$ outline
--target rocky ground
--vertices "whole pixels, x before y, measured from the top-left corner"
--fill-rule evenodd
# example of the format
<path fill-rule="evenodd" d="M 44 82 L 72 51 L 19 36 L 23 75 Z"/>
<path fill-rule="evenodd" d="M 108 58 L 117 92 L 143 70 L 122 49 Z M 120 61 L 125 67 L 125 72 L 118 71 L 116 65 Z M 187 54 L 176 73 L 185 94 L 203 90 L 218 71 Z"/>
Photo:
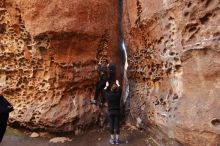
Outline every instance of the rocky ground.
<path fill-rule="evenodd" d="M 104 129 L 100 130 L 96 129 L 90 130 L 88 132 L 78 136 L 74 136 L 71 134 L 52 134 L 42 132 L 38 132 L 36 135 L 38 135 L 39 133 L 39 137 L 32 138 L 31 135 L 35 135 L 32 132 L 28 131 L 24 131 L 11 128 L 8 128 L 5 136 L 2 143 L 1 142 L 1 146 L 17 146 L 15 145 L 24 146 L 74 146 L 72 145 L 81 146 L 88 146 L 86 145 L 95 146 L 106 146 L 111 145 L 108 143 L 109 135 L 107 129 L 103 130 Z M 157 145 L 153 139 L 144 132 L 142 131 L 137 130 L 133 128 L 123 127 L 121 132 L 122 138 L 123 143 L 119 145 L 134 146 L 145 146 L 143 145 L 151 146 L 155 146 Z"/>

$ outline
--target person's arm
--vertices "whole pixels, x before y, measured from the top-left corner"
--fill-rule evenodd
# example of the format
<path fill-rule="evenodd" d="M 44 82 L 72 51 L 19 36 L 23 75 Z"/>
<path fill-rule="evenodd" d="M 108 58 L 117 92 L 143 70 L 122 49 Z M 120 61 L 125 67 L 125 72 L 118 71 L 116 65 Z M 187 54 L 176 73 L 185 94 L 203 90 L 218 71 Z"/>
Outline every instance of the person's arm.
<path fill-rule="evenodd" d="M 115 82 L 118 87 L 117 93 L 120 94 L 121 94 L 122 90 L 122 89 L 120 85 L 118 80 L 115 81 L 117 82 Z"/>
<path fill-rule="evenodd" d="M 118 87 L 117 92 L 117 96 L 121 96 L 122 90 L 121 86 L 120 85 L 118 80 L 116 80 L 116 84 Z"/>
<path fill-rule="evenodd" d="M 117 96 L 120 96 L 121 97 L 122 92 L 122 88 L 119 86 L 117 90 Z"/>
<path fill-rule="evenodd" d="M 116 80 L 116 84 L 119 88 L 120 86 L 120 85 L 118 80 Z"/>
<path fill-rule="evenodd" d="M 107 93 L 106 89 L 108 88 L 109 84 L 109 82 L 107 81 L 103 91 L 103 95 L 105 95 L 101 97 L 101 102 L 104 103 L 105 103 L 106 100 L 105 99 Z"/>
<path fill-rule="evenodd" d="M 105 86 L 104 89 L 105 90 L 108 88 L 109 84 L 109 82 L 107 81 Z"/>

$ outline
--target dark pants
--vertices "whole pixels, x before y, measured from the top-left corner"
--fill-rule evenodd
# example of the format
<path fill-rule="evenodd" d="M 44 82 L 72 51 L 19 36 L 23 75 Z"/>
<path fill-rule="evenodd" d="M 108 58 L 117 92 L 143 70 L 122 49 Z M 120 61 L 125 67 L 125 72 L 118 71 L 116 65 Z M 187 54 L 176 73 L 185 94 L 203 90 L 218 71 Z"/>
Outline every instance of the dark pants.
<path fill-rule="evenodd" d="M 9 117 L 9 113 L 3 113 L 1 114 L 0 115 L 0 141 L 1 143 L 6 130 L 8 118 Z"/>
<path fill-rule="evenodd" d="M 120 120 L 120 111 L 118 110 L 116 111 L 109 111 L 108 115 L 109 115 L 110 130 L 110 133 L 113 134 L 115 133 L 118 134 L 120 133 L 120 126 L 119 128 Z"/>
<path fill-rule="evenodd" d="M 96 100 L 100 100 L 101 102 L 105 102 L 105 100 L 103 90 L 105 86 L 106 81 L 104 80 L 99 81 L 96 85 L 95 95 L 94 99 Z M 99 95 L 101 94 L 101 96 L 99 99 Z"/>

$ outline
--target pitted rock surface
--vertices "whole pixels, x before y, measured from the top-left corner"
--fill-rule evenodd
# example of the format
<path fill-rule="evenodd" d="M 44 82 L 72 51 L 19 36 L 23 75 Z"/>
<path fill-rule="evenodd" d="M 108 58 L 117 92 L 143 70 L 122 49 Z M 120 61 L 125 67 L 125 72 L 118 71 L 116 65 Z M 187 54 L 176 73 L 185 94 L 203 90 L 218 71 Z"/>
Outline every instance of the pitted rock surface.
<path fill-rule="evenodd" d="M 110 62 L 117 62 L 120 60 L 118 50 L 118 44 L 117 1 L 96 1 L 92 0 L 86 1 L 68 1 L 64 0 L 60 1 L 49 1 L 35 0 L 31 1 L 21 0 L 17 1 L 13 0 L 0 0 L 0 54 L 1 58 L 0 69 L 0 85 L 8 86 L 5 96 L 14 106 L 15 111 L 10 114 L 10 123 L 34 129 L 43 129 L 53 131 L 70 131 L 74 130 L 78 131 L 85 126 L 100 121 L 100 109 L 91 105 L 89 101 L 94 95 L 95 85 L 98 79 L 97 68 L 98 63 L 104 64 L 107 60 Z"/>
<path fill-rule="evenodd" d="M 219 97 L 220 93 L 219 86 L 220 72 L 220 64 L 219 60 L 220 56 L 220 0 L 198 0 L 194 1 L 188 0 L 182 0 L 178 1 L 170 0 L 124 0 L 124 27 L 126 38 L 126 42 L 129 48 L 128 53 L 129 65 L 128 74 L 130 86 L 131 110 L 132 117 L 137 120 L 138 126 L 144 126 L 155 127 L 170 137 L 186 145 L 191 145 L 212 146 L 220 144 L 220 135 L 219 123 L 220 115 L 219 111 L 220 103 Z"/>

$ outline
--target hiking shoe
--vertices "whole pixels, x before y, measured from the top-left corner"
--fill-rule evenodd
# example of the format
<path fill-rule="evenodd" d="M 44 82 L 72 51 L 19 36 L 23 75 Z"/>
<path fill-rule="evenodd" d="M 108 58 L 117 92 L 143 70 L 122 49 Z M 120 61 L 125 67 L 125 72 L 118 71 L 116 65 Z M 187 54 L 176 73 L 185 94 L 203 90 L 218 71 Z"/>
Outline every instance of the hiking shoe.
<path fill-rule="evenodd" d="M 115 142 L 116 145 L 119 145 L 120 144 L 120 140 L 118 139 L 116 139 Z"/>
<path fill-rule="evenodd" d="M 110 138 L 109 141 L 110 144 L 114 145 L 115 143 L 114 139 Z"/>

